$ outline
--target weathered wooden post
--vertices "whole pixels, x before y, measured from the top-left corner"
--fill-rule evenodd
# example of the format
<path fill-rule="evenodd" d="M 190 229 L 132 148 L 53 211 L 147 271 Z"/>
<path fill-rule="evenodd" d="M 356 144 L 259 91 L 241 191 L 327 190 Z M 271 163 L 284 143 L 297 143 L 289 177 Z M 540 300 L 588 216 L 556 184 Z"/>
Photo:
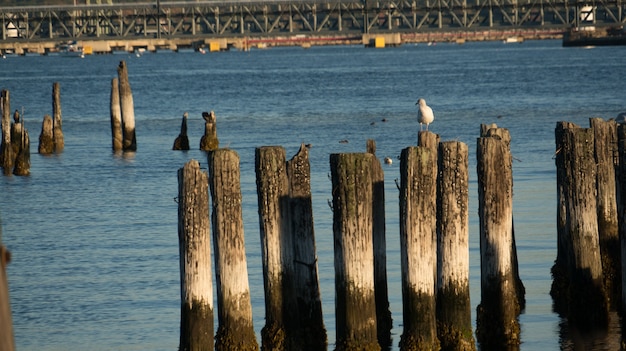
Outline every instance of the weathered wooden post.
<path fill-rule="evenodd" d="M 30 139 L 24 123 L 23 122 L 23 116 L 20 118 L 19 112 L 16 110 L 14 114 L 14 122 L 11 128 L 11 142 L 15 158 L 15 166 L 14 164 L 13 174 L 20 176 L 26 176 L 30 174 Z"/>
<path fill-rule="evenodd" d="M 556 131 L 562 138 L 556 161 L 557 167 L 563 167 L 562 171 L 557 172 L 558 182 L 562 188 L 558 195 L 563 196 L 564 208 L 564 231 L 570 242 L 562 248 L 569 250 L 564 260 L 567 264 L 567 315 L 569 322 L 583 329 L 604 328 L 608 322 L 608 310 L 606 292 L 604 288 L 598 231 L 598 224 L 596 191 L 597 169 L 594 154 L 594 130 L 581 128 L 576 126 L 559 124 L 557 128 L 564 128 Z"/>
<path fill-rule="evenodd" d="M 202 116 L 205 121 L 205 131 L 200 143 L 200 150 L 208 151 L 215 150 L 219 147 L 219 141 L 217 136 L 216 123 L 216 117 L 214 111 L 209 112 L 211 113 L 203 112 Z"/>
<path fill-rule="evenodd" d="M 235 151 L 226 149 L 218 149 L 208 154 L 210 192 L 212 200 L 212 225 L 214 242 L 219 326 L 217 331 L 215 347 L 217 351 L 227 351 L 234 350 L 238 351 L 259 350 L 253 327 L 252 313 L 245 250 L 242 210 L 242 199 L 240 187 L 239 157 Z"/>
<path fill-rule="evenodd" d="M 477 164 L 479 203 L 481 267 L 481 302 L 477 309 L 477 338 L 482 347 L 493 348 L 502 348 L 508 345 L 518 345 L 520 341 L 520 330 L 518 316 L 524 305 L 524 290 L 518 275 L 515 242 L 513 228 L 512 200 L 513 192 L 512 169 L 512 158 L 509 151 L 509 143 L 508 130 L 492 130 L 494 135 L 478 138 L 477 153 Z"/>
<path fill-rule="evenodd" d="M 468 206 L 469 202 L 468 147 L 465 143 L 451 141 L 439 143 L 438 162 L 439 171 L 437 191 L 437 296 L 436 300 L 437 332 L 441 345 L 441 350 L 470 351 L 476 350 L 472 329 L 470 294 L 469 265 L 469 217 Z"/>
<path fill-rule="evenodd" d="M 278 147 L 263 147 L 255 149 L 255 165 L 259 212 L 259 217 L 265 297 L 266 324 L 261 332 L 263 350 L 291 350 L 291 328 L 294 324 L 289 319 L 297 305 L 297 301 L 293 301 L 294 296 L 293 287 L 293 244 L 290 230 L 288 200 L 289 192 L 286 168 L 285 149 Z"/>
<path fill-rule="evenodd" d="M 10 99 L 10 95 L 9 91 L 3 89 L 0 93 L 0 109 L 2 113 L 2 137 L 1 152 L 3 173 L 6 175 L 12 174 L 15 160 L 15 154 L 13 150 L 11 139 L 11 120 Z"/>
<path fill-rule="evenodd" d="M 310 183 L 311 175 L 307 148 L 302 144 L 299 150 L 286 165 L 289 184 L 289 202 L 291 230 L 293 237 L 294 251 L 293 255 L 294 261 L 294 275 L 295 295 L 298 303 L 295 309 L 298 320 L 294 323 L 298 326 L 293 338 L 298 341 L 297 349 L 304 351 L 327 351 L 327 335 L 323 319 L 316 250 L 313 220 L 311 188 Z"/>
<path fill-rule="evenodd" d="M 62 129 L 62 118 L 60 96 L 60 84 L 56 81 L 53 85 L 52 103 L 53 107 L 53 134 L 54 152 L 60 153 L 64 148 L 64 137 Z"/>
<path fill-rule="evenodd" d="M 10 260 L 10 253 L 2 244 L 0 240 L 0 350 L 7 351 L 14 351 L 15 347 L 13 333 L 12 320 L 9 295 L 8 280 L 6 271 L 6 267 Z M 0 238 L 1 240 L 1 227 L 0 229 Z"/>
<path fill-rule="evenodd" d="M 183 115 L 180 132 L 178 136 L 174 141 L 173 150 L 188 150 L 190 149 L 189 140 L 187 134 L 187 120 L 188 114 L 186 111 Z"/>
<path fill-rule="evenodd" d="M 620 311 L 622 316 L 626 315 L 626 124 L 619 124 L 617 129 L 618 141 L 618 169 L 617 173 L 618 177 L 617 185 L 618 193 L 618 217 L 621 259 L 621 276 L 622 290 Z M 626 320 L 622 317 L 622 334 L 626 329 Z"/>
<path fill-rule="evenodd" d="M 119 152 L 123 150 L 122 115 L 121 117 L 120 99 L 118 78 L 113 78 L 111 84 L 110 107 L 110 118 L 112 137 L 112 150 L 115 152 Z"/>
<path fill-rule="evenodd" d="M 39 141 L 38 152 L 41 154 L 50 154 L 54 153 L 55 149 L 54 139 L 53 132 L 53 121 L 50 115 L 45 114 L 43 119 L 41 132 L 39 137 Z"/>
<path fill-rule="evenodd" d="M 439 145 L 440 139 L 439 135 L 429 131 L 419 131 L 418 134 L 418 144 L 416 145 L 420 146 L 427 147 L 432 150 L 436 153 L 438 149 Z"/>
<path fill-rule="evenodd" d="M 373 155 L 366 153 L 358 154 L 330 154 L 330 160 L 333 195 L 333 230 L 334 234 L 336 309 L 336 351 L 365 350 L 380 350 L 377 338 L 377 328 L 374 286 L 374 274 L 372 226 L 373 221 L 372 200 L 372 181 L 371 168 Z"/>
<path fill-rule="evenodd" d="M 400 342 L 400 349 L 404 351 L 425 350 L 438 350 L 440 346 L 437 336 L 436 315 L 436 278 L 437 260 L 436 221 L 437 209 L 436 205 L 437 185 L 437 161 L 436 153 L 431 147 L 419 146 L 402 149 L 400 164 L 400 239 L 402 283 L 403 317 L 403 332 Z"/>
<path fill-rule="evenodd" d="M 121 61 L 117 69 L 119 81 L 119 94 L 121 115 L 123 131 L 123 142 L 122 147 L 123 151 L 136 151 L 137 147 L 136 143 L 135 120 L 133 98 L 128 76 L 128 70 L 125 61 Z"/>
<path fill-rule="evenodd" d="M 373 155 L 372 162 L 373 218 L 374 281 L 375 291 L 378 341 L 382 348 L 391 345 L 391 331 L 393 324 L 389 306 L 386 257 L 386 235 L 384 173 L 379 159 L 375 157 L 376 147 L 375 140 L 367 140 L 366 147 L 367 152 Z"/>
<path fill-rule="evenodd" d="M 597 169 L 596 176 L 598 223 L 598 230 L 602 267 L 605 289 L 608 296 L 609 308 L 614 307 L 618 309 L 620 305 L 621 295 L 621 257 L 619 239 L 617 204 L 616 177 L 615 170 L 617 152 L 617 123 L 613 120 L 605 121 L 600 118 L 590 118 L 590 125 L 594 134 L 594 152 Z"/>

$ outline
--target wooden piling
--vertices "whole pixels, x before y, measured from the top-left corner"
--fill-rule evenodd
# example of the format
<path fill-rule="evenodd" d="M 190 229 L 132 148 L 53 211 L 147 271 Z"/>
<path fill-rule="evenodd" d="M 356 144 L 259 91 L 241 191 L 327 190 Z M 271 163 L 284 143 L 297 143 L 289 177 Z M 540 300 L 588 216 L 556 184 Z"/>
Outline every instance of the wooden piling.
<path fill-rule="evenodd" d="M 11 128 L 11 143 L 15 157 L 13 173 L 15 175 L 22 176 L 26 176 L 30 174 L 30 141 L 28 132 L 23 121 L 23 115 L 21 118 L 17 109 L 14 114 L 14 122 Z"/>
<path fill-rule="evenodd" d="M 136 151 L 137 147 L 136 143 L 135 120 L 133 98 L 128 76 L 128 69 L 125 61 L 120 61 L 119 65 L 117 69 L 119 81 L 119 92 L 121 115 L 123 131 L 123 151 Z"/>
<path fill-rule="evenodd" d="M 110 118 L 112 137 L 112 150 L 115 152 L 119 152 L 123 150 L 123 144 L 122 121 L 120 102 L 119 86 L 119 82 L 118 78 L 113 78 L 111 84 L 110 107 Z"/>
<path fill-rule="evenodd" d="M 191 160 L 182 168 L 178 170 L 179 191 L 178 196 L 178 227 L 180 262 L 181 304 L 180 344 L 179 351 L 195 351 L 206 350 L 210 351 L 214 349 L 213 293 L 211 263 L 209 219 L 208 182 L 207 173 L 201 170 L 199 164 L 196 160 Z"/>
<path fill-rule="evenodd" d="M 294 323 L 288 319 L 297 305 L 297 301 L 292 300 L 294 296 L 293 289 L 293 244 L 289 224 L 289 193 L 286 166 L 285 150 L 281 147 L 263 147 L 255 149 L 255 166 L 258 197 L 260 232 L 265 293 L 265 317 L 266 323 L 261 332 L 263 350 L 290 350 L 290 328 Z"/>
<path fill-rule="evenodd" d="M 618 167 L 617 174 L 618 178 L 617 183 L 618 194 L 617 198 L 618 202 L 618 217 L 621 259 L 621 275 L 622 290 L 620 311 L 622 316 L 626 316 L 626 124 L 619 124 L 617 129 L 618 141 Z M 626 339 L 626 322 L 625 318 L 622 318 L 622 340 Z"/>
<path fill-rule="evenodd" d="M 617 123 L 613 120 L 605 121 L 601 118 L 590 118 L 590 125 L 594 134 L 594 152 L 597 169 L 596 174 L 598 225 L 598 231 L 604 284 L 610 309 L 619 309 L 621 298 L 621 259 L 618 223 L 615 160 L 618 154 L 617 147 Z"/>
<path fill-rule="evenodd" d="M 336 351 L 362 350 L 381 350 L 377 340 L 377 328 L 374 286 L 373 238 L 372 184 L 371 166 L 373 155 L 366 153 L 359 154 L 330 154 L 333 201 L 333 230 L 334 234 L 336 309 Z"/>
<path fill-rule="evenodd" d="M 440 346 L 437 336 L 436 317 L 436 297 L 435 286 L 437 258 L 436 232 L 437 160 L 435 152 L 431 147 L 419 146 L 402 149 L 400 164 L 400 232 L 403 312 L 403 332 L 400 342 L 400 350 L 404 351 L 425 350 L 438 350 Z"/>
<path fill-rule="evenodd" d="M 476 350 L 472 329 L 470 293 L 469 266 L 469 218 L 468 205 L 469 201 L 468 148 L 466 144 L 452 141 L 439 143 L 438 162 L 439 171 L 437 191 L 437 296 L 436 300 L 437 334 L 443 351 L 472 351 Z"/>
<path fill-rule="evenodd" d="M 289 186 L 289 198 L 290 228 L 293 238 L 293 246 L 295 299 L 298 303 L 295 309 L 297 318 L 294 336 L 296 350 L 309 351 L 327 351 L 327 333 L 324 325 L 319 280 L 314 230 L 310 180 L 311 176 L 308 149 L 302 144 L 299 150 L 286 164 Z"/>
<path fill-rule="evenodd" d="M 242 199 L 240 187 L 239 157 L 235 151 L 224 149 L 219 149 L 208 153 L 210 191 L 212 200 L 212 227 L 214 242 L 219 326 L 217 331 L 215 349 L 219 351 L 254 351 L 259 350 L 253 327 L 252 314 L 245 250 L 242 210 Z"/>
<path fill-rule="evenodd" d="M 62 115 L 60 95 L 60 84 L 56 81 L 53 85 L 52 101 L 53 111 L 53 134 L 54 152 L 58 153 L 63 151 L 64 147 L 64 137 L 62 129 Z"/>
<path fill-rule="evenodd" d="M 594 133 L 592 129 L 579 128 L 571 125 L 556 132 L 561 134 L 562 139 L 556 161 L 557 168 L 562 167 L 557 173 L 559 188 L 559 196 L 563 196 L 564 210 L 564 217 L 563 224 L 567 227 L 563 230 L 570 242 L 562 247 L 567 250 L 564 260 L 567 264 L 566 270 L 567 276 L 567 316 L 569 322 L 584 330 L 589 329 L 606 327 L 608 320 L 607 298 L 603 282 L 598 227 L 596 191 L 597 169 L 594 154 Z"/>
<path fill-rule="evenodd" d="M 187 134 L 187 120 L 188 114 L 186 111 L 183 115 L 180 132 L 178 136 L 175 140 L 173 146 L 172 150 L 190 150 L 189 140 Z"/>
<path fill-rule="evenodd" d="M 13 150 L 11 139 L 11 124 L 10 94 L 9 91 L 3 89 L 0 93 L 0 109 L 2 113 L 2 136 L 1 153 L 3 173 L 6 175 L 12 174 L 15 160 L 15 154 Z"/>
<path fill-rule="evenodd" d="M 40 154 L 44 154 L 48 155 L 54 153 L 55 149 L 54 139 L 53 132 L 53 121 L 50 115 L 45 114 L 43 119 L 41 132 L 39 138 L 39 142 L 38 151 Z"/>
<path fill-rule="evenodd" d="M 202 116 L 205 121 L 205 131 L 203 136 L 200 142 L 200 150 L 208 151 L 215 150 L 219 147 L 219 141 L 217 136 L 216 123 L 216 117 L 214 111 L 209 112 L 211 113 L 203 112 Z"/>
<path fill-rule="evenodd" d="M 374 261 L 374 280 L 376 307 L 377 327 L 378 340 L 381 347 L 388 347 L 391 343 L 391 331 L 393 324 L 389 306 L 386 257 L 386 235 L 384 173 L 380 161 L 375 155 L 376 149 L 376 145 L 375 140 L 367 140 L 366 147 L 367 152 L 373 155 L 372 162 L 373 218 L 373 239 Z"/>
<path fill-rule="evenodd" d="M 523 307 L 523 286 L 517 274 L 517 259 L 513 229 L 512 197 L 513 193 L 512 170 L 512 160 L 508 144 L 508 131 L 500 130 L 493 135 L 479 138 L 477 148 L 477 163 L 480 229 L 481 275 L 481 302 L 477 308 L 477 338 L 481 346 L 490 349 L 520 344 L 520 326 L 517 318 Z"/>
<path fill-rule="evenodd" d="M 426 147 L 434 151 L 435 155 L 436 154 L 439 146 L 440 139 L 439 135 L 429 131 L 419 131 L 418 134 L 418 146 Z"/>
<path fill-rule="evenodd" d="M 7 265 L 10 261 L 10 252 L 2 244 L 0 240 L 0 350 L 7 351 L 14 351 L 15 347 L 12 322 L 9 293 L 8 280 L 6 269 Z M 1 227 L 0 229 L 0 238 L 1 240 Z"/>

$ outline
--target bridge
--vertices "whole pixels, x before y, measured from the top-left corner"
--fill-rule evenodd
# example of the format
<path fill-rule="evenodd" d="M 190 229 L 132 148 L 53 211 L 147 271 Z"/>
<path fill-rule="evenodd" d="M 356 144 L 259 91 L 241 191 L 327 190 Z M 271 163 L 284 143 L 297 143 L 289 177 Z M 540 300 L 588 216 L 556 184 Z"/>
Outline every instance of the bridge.
<path fill-rule="evenodd" d="M 22 6 L 0 7 L 0 49 L 11 47 L 24 47 L 28 50 L 50 50 L 51 45 L 69 41 L 87 41 L 97 46 L 99 42 L 109 42 L 108 47 L 122 46 L 126 48 L 125 43 L 139 42 L 154 45 L 195 46 L 218 42 L 222 48 L 235 42 L 261 40 L 362 40 L 366 37 L 387 35 L 391 42 L 448 34 L 460 38 L 499 32 L 508 34 L 519 32 L 560 33 L 569 28 L 583 24 L 597 26 L 622 26 L 625 20 L 624 11 L 626 4 L 623 0 L 274 0 L 262 1 L 250 0 L 184 1 L 157 1 L 153 2 L 62 6 Z"/>

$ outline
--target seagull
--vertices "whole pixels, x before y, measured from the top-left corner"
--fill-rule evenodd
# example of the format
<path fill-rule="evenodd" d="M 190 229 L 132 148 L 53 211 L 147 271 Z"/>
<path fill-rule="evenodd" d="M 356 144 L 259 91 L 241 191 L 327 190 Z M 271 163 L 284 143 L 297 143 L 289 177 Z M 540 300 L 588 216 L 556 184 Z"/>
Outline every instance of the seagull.
<path fill-rule="evenodd" d="M 428 127 L 430 123 L 432 123 L 434 119 L 434 115 L 432 109 L 427 105 L 425 100 L 421 98 L 417 101 L 416 105 L 419 105 L 418 120 L 420 124 L 420 132 L 422 129 L 422 124 L 426 124 L 426 129 L 428 132 Z"/>

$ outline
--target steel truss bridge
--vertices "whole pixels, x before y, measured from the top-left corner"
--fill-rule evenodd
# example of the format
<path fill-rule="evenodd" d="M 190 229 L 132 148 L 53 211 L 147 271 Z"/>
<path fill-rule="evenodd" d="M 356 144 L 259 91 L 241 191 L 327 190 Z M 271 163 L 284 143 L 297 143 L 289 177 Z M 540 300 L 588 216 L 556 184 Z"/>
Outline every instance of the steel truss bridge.
<path fill-rule="evenodd" d="M 188 38 L 263 36 L 336 35 L 390 33 L 415 33 L 433 31 L 445 32 L 520 29 L 563 29 L 584 24 L 598 26 L 622 26 L 626 20 L 624 14 L 626 0 L 377 0 L 311 0 L 219 1 L 153 2 L 63 6 L 0 7 L 0 39 L 6 42 L 127 39 L 148 38 Z"/>

